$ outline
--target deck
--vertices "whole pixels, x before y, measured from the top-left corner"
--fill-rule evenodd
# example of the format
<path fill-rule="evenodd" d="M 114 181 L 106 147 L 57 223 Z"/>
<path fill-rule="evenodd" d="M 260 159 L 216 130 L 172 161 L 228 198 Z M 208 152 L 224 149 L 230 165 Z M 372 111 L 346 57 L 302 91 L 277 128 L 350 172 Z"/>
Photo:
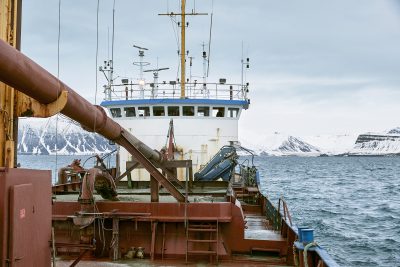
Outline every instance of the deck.
<path fill-rule="evenodd" d="M 245 215 L 245 226 L 246 224 L 245 233 L 245 239 L 265 240 L 284 241 L 286 241 L 285 240 L 278 231 L 272 230 L 266 217 L 261 215 L 260 215 L 249 214 Z"/>
<path fill-rule="evenodd" d="M 95 195 L 97 210 L 101 220 L 108 220 L 109 224 L 116 219 L 120 222 L 119 229 L 119 249 L 121 253 L 121 261 L 103 262 L 81 261 L 80 266 L 158 266 L 163 265 L 184 266 L 206 266 L 213 265 L 217 262 L 221 266 L 245 266 L 249 264 L 253 266 L 286 266 L 286 239 L 281 236 L 280 232 L 273 230 L 269 222 L 264 215 L 263 204 L 253 197 L 259 192 L 253 192 L 247 188 L 241 193 L 234 192 L 234 196 L 227 196 L 227 183 L 217 183 L 206 187 L 204 182 L 202 186 L 193 185 L 187 194 L 189 203 L 179 203 L 163 189 L 159 190 L 159 203 L 151 202 L 150 189 L 142 185 L 133 189 L 123 188 L 118 188 L 118 195 L 119 201 L 102 200 L 101 196 Z M 59 237 L 66 240 L 69 238 L 70 221 L 75 210 L 79 210 L 78 195 L 70 193 L 58 195 L 54 198 L 53 217 Z M 138 259 L 122 260 L 129 246 L 144 246 L 146 256 L 144 260 Z M 58 266 L 67 266 L 68 260 L 60 260 Z M 181 193 L 186 195 L 185 189 L 180 188 Z M 202 229 L 207 226 L 211 228 Z M 100 252 L 98 247 L 96 253 Z M 185 252 L 187 258 L 185 262 Z"/>

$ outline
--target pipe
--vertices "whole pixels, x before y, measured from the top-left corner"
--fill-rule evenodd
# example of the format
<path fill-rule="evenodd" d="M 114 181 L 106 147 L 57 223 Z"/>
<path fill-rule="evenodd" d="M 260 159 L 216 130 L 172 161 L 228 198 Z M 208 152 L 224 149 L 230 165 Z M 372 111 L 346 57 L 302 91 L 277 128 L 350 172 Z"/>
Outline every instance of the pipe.
<path fill-rule="evenodd" d="M 63 91 L 68 91 L 68 100 L 61 113 L 74 120 L 80 123 L 84 129 L 98 133 L 120 145 L 133 155 L 161 185 L 169 191 L 174 198 L 180 202 L 185 202 L 185 197 L 175 187 L 151 162 L 162 163 L 163 157 L 158 151 L 153 150 L 108 117 L 102 107 L 93 105 L 36 63 L 5 42 L 0 39 L 0 81 L 3 82 L 25 94 L 42 104 L 49 104 L 55 102 Z"/>
<path fill-rule="evenodd" d="M 2 40 L 0 40 L 0 80 L 5 83 L 23 93 L 43 104 L 48 104 L 56 101 L 63 90 L 68 91 L 68 101 L 61 113 L 74 120 L 80 123 L 84 129 L 98 133 L 110 140 L 126 148 L 126 142 L 125 138 L 143 154 L 147 158 L 156 162 L 161 162 L 162 158 L 160 153 L 150 148 L 111 119 L 106 114 L 102 107 L 93 105 L 47 71 L 36 63 Z M 124 137 L 121 136 L 124 132 Z"/>

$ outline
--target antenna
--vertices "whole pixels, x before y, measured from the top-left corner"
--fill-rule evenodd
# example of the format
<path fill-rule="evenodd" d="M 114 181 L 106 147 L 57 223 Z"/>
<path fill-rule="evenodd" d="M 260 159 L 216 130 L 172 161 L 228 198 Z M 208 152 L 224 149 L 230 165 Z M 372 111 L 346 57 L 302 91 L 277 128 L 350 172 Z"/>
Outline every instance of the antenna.
<path fill-rule="evenodd" d="M 243 52 L 243 41 L 242 39 L 241 50 L 241 55 L 242 53 L 241 58 L 241 86 L 243 91 L 243 88 L 244 82 L 243 77 L 243 73 L 244 71 L 243 66 L 244 62 L 243 57 L 244 57 Z"/>
<path fill-rule="evenodd" d="M 250 65 L 250 62 L 249 57 L 247 57 L 245 62 L 244 58 L 243 45 L 243 40 L 242 43 L 242 50 L 241 67 L 241 84 L 242 94 L 245 95 L 248 91 L 248 83 L 244 84 L 244 66 L 246 66 L 246 69 L 249 69 Z M 245 89 L 246 87 L 246 91 Z"/>
<path fill-rule="evenodd" d="M 135 45 L 133 45 L 133 47 L 138 49 L 141 50 L 146 50 L 146 51 L 149 49 Z"/>
<path fill-rule="evenodd" d="M 181 60 L 181 77 L 180 81 L 181 87 L 181 98 L 185 98 L 185 85 L 186 79 L 185 75 L 186 67 L 186 47 L 185 49 L 186 41 L 185 36 L 186 32 L 186 28 L 190 24 L 186 22 L 186 16 L 201 15 L 207 15 L 207 13 L 198 13 L 193 10 L 192 9 L 191 13 L 186 13 L 186 0 L 181 0 L 181 13 L 176 13 L 172 12 L 163 14 L 158 14 L 160 15 L 164 15 L 172 17 L 173 16 L 180 16 L 181 18 L 181 22 L 177 25 L 181 27 L 181 48 L 180 52 Z"/>
<path fill-rule="evenodd" d="M 156 72 L 164 70 L 168 70 L 170 68 L 168 67 L 164 68 L 162 68 L 154 69 L 145 70 L 142 72 Z"/>
<path fill-rule="evenodd" d="M 104 61 L 104 65 L 103 66 L 99 66 L 99 71 L 103 73 L 108 83 L 104 87 L 105 99 L 107 100 L 111 100 L 111 93 L 113 89 L 113 84 L 114 80 L 113 75 L 114 70 L 113 67 L 114 59 L 113 61 L 114 49 L 114 41 L 115 11 L 115 0 L 114 0 L 113 5 L 112 29 L 111 52 L 111 59 Z M 106 38 L 109 38 L 109 30 L 108 31 L 108 37 Z M 108 40 L 108 48 L 109 46 L 109 39 Z M 108 49 L 107 48 L 109 54 L 109 47 Z M 108 57 L 109 59 L 109 55 L 108 53 Z"/>
<path fill-rule="evenodd" d="M 210 26 L 209 37 L 208 50 L 208 54 L 207 71 L 207 78 L 209 75 L 210 58 L 211 50 L 211 46 L 212 34 L 213 18 L 213 12 L 214 0 L 212 0 L 212 9 L 210 19 Z"/>
<path fill-rule="evenodd" d="M 193 61 L 194 57 L 193 56 L 189 56 L 189 81 L 191 84 L 192 80 L 192 71 Z"/>
<path fill-rule="evenodd" d="M 209 74 L 210 57 L 211 49 L 211 41 L 212 33 L 213 17 L 213 13 L 211 13 L 210 27 L 209 36 L 208 52 L 208 56 L 207 73 L 207 78 Z"/>
<path fill-rule="evenodd" d="M 158 94 L 158 76 L 158 72 L 169 69 L 169 67 L 165 67 L 167 68 L 161 68 L 145 70 L 142 72 L 153 72 L 153 79 L 154 79 L 152 88 L 151 90 L 152 98 L 157 98 Z"/>
<path fill-rule="evenodd" d="M 208 68 L 208 62 L 209 62 L 207 58 L 207 52 L 205 50 L 205 45 L 204 41 L 202 45 L 203 49 L 202 55 L 203 59 L 203 77 L 202 94 L 203 92 L 205 96 L 207 93 L 207 86 Z"/>
<path fill-rule="evenodd" d="M 145 81 L 143 78 L 143 67 L 148 65 L 150 64 L 149 62 L 145 62 L 143 61 L 144 55 L 144 51 L 146 51 L 149 49 L 135 45 L 132 46 L 137 49 L 138 49 L 139 62 L 133 62 L 133 65 L 139 66 L 139 84 L 140 94 L 141 98 L 144 98 L 144 89 Z"/>
<path fill-rule="evenodd" d="M 112 68 L 111 72 L 113 72 L 113 64 L 114 48 L 115 32 L 115 0 L 113 2 L 113 9 L 112 26 L 112 47 L 111 54 L 112 52 L 111 59 L 111 70 Z"/>

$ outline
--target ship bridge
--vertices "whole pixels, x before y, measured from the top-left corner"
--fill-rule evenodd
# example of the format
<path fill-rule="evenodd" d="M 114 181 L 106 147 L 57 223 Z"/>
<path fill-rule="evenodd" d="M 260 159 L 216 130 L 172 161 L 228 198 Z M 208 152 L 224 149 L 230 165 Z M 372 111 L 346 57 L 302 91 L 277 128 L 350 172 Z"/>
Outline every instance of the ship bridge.
<path fill-rule="evenodd" d="M 172 81 L 168 83 L 164 82 L 159 84 L 151 83 L 147 89 L 143 83 L 127 83 L 128 79 L 122 79 L 122 83 L 118 85 L 112 85 L 104 91 L 109 92 L 101 105 L 109 110 L 110 116 L 117 120 L 121 120 L 125 119 L 129 120 L 151 118 L 156 118 L 160 119 L 164 117 L 175 119 L 180 117 L 194 119 L 222 118 L 239 119 L 242 110 L 249 107 L 250 101 L 247 97 L 248 89 L 248 84 L 244 85 L 238 84 L 226 84 L 226 79 L 220 79 L 220 83 L 204 83 L 200 86 L 196 83 L 186 83 L 186 97 L 180 96 L 180 89 L 176 87 L 176 82 Z"/>
<path fill-rule="evenodd" d="M 146 143 L 159 150 L 166 147 L 168 131 L 171 119 L 173 120 L 174 130 L 174 139 L 176 146 L 176 159 L 183 159 L 192 160 L 194 170 L 196 171 L 206 164 L 215 153 L 223 146 L 238 142 L 238 121 L 243 110 L 249 108 L 248 85 L 228 84 L 223 80 L 219 83 L 197 84 L 186 83 L 186 95 L 183 99 L 180 94 L 180 88 L 176 88 L 174 83 L 151 84 L 146 88 L 140 84 L 130 84 L 112 85 L 111 94 L 100 104 L 107 109 L 111 117 Z M 133 159 L 128 152 L 121 148 L 120 155 L 120 171 L 125 171 Z M 148 173 L 139 171 L 133 174 L 133 179 L 144 180 L 149 180 Z M 183 172 L 177 176 L 183 180 Z"/>
<path fill-rule="evenodd" d="M 100 104 L 104 107 L 108 108 L 112 117 L 118 120 L 123 118 L 130 119 L 141 119 L 155 117 L 169 117 L 173 118 L 178 117 L 205 118 L 239 118 L 242 109 L 247 109 L 249 105 L 248 101 L 244 100 L 233 100 L 211 99 L 194 99 L 167 98 L 163 99 L 136 99 L 124 100 L 104 101 Z"/>

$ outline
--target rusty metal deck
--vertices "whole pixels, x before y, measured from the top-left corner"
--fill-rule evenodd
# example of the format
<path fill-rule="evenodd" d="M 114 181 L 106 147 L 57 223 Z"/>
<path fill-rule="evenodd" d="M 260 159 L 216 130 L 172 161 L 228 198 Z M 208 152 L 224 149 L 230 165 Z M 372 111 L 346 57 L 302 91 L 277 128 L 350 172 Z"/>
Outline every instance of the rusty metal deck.
<path fill-rule="evenodd" d="M 151 202 L 151 196 L 148 194 L 120 194 L 118 197 L 121 202 Z M 210 195 L 192 195 L 188 197 L 190 203 L 196 203 L 205 202 L 209 203 L 220 202 L 226 202 L 224 197 L 217 197 Z M 77 201 L 79 195 L 75 194 L 66 194 L 64 195 L 57 195 L 54 200 L 55 202 Z M 169 195 L 159 195 L 159 203 L 176 203 L 176 199 Z M 100 195 L 94 195 L 97 202 L 104 202 L 108 200 L 102 199 Z"/>
<path fill-rule="evenodd" d="M 120 261 L 112 262 L 104 260 L 105 261 L 89 259 L 91 260 L 83 260 L 79 262 L 79 267 L 140 267 L 144 266 L 148 267 L 165 266 L 174 266 L 178 267 L 191 266 L 201 267 L 210 266 L 217 266 L 214 264 L 206 262 L 186 263 L 182 263 L 182 261 L 174 260 L 158 260 L 152 261 L 148 259 L 140 259 Z M 245 261 L 250 259 L 244 257 L 240 255 L 240 256 L 235 257 L 234 261 L 219 262 L 218 266 L 225 267 L 235 266 L 248 267 L 253 266 L 276 267 L 288 267 L 293 265 L 287 265 L 278 257 L 263 257 L 263 260 L 258 261 L 251 261 L 251 263 Z M 73 261 L 72 259 L 57 259 L 56 263 L 58 267 L 69 267 Z"/>
<path fill-rule="evenodd" d="M 245 239 L 268 240 L 281 241 L 285 241 L 285 240 L 281 235 L 279 231 L 276 231 L 272 229 L 271 228 L 268 221 L 265 216 L 257 215 L 245 215 Z"/>

